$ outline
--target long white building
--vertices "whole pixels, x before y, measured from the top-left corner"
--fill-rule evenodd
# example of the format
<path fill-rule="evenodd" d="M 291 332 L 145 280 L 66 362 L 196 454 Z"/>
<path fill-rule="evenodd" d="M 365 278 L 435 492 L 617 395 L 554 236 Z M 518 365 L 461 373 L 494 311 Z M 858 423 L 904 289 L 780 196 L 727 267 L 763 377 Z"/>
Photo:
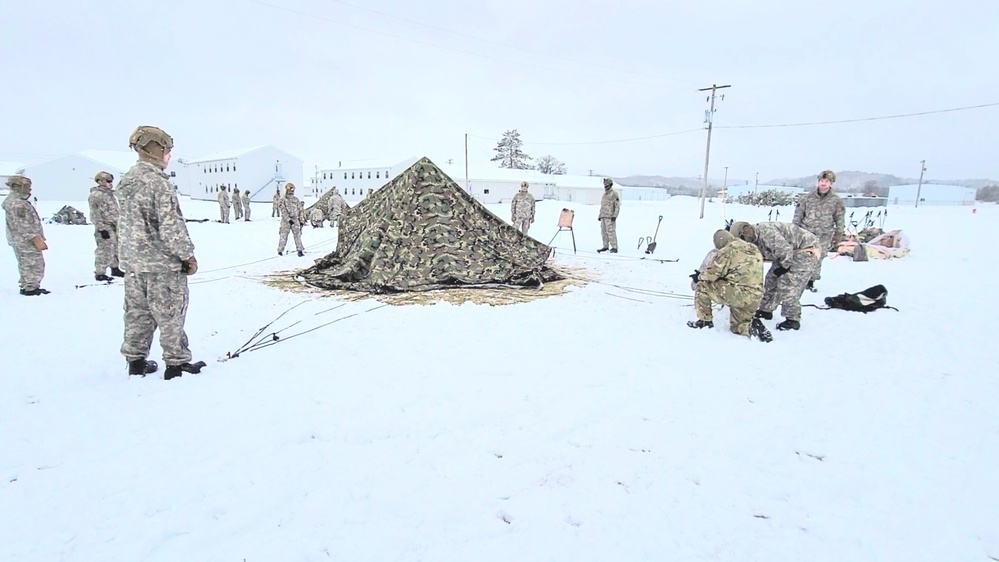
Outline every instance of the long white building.
<path fill-rule="evenodd" d="M 17 175 L 19 171 L 25 164 L 13 162 L 0 162 L 0 195 L 6 195 L 9 189 L 6 185 L 8 178 L 14 175 Z"/>
<path fill-rule="evenodd" d="M 924 183 L 921 187 L 917 184 L 898 185 L 889 187 L 888 203 L 894 205 L 915 205 L 918 191 L 919 199 L 919 205 L 974 205 L 977 191 L 973 188 L 960 186 Z"/>
<path fill-rule="evenodd" d="M 294 183 L 300 192 L 305 190 L 303 164 L 302 160 L 271 145 L 264 145 L 255 147 L 217 152 L 184 162 L 178 173 L 178 184 L 181 193 L 199 200 L 216 200 L 222 186 L 243 191 L 250 190 L 252 201 L 270 202 L 276 190 L 283 188 L 285 183 Z"/>
<path fill-rule="evenodd" d="M 36 163 L 26 165 L 21 168 L 21 173 L 32 180 L 32 195 L 42 201 L 79 201 L 87 199 L 90 189 L 95 185 L 94 176 L 101 171 L 107 171 L 115 176 L 115 183 L 138 161 L 137 153 L 130 151 L 85 150 Z"/>

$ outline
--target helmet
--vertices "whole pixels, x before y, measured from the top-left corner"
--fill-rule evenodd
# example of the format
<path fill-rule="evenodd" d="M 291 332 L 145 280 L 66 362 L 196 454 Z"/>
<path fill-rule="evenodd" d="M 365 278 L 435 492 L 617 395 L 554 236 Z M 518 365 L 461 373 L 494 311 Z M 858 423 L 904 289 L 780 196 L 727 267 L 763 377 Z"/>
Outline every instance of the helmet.
<path fill-rule="evenodd" d="M 743 239 L 742 234 L 743 228 L 750 225 L 749 223 L 744 221 L 736 221 L 731 224 L 729 230 L 732 234 L 734 238 Z"/>
<path fill-rule="evenodd" d="M 827 179 L 832 183 L 835 183 L 836 179 L 836 173 L 831 170 L 825 170 L 820 173 L 817 178 L 818 180 Z"/>
<path fill-rule="evenodd" d="M 520 185 L 521 188 L 524 188 L 529 187 L 529 183 L 526 181 L 522 181 Z"/>
<path fill-rule="evenodd" d="M 129 141 L 129 148 L 137 151 L 144 148 L 151 142 L 155 142 L 161 146 L 165 150 L 169 150 L 173 148 L 173 139 L 163 130 L 153 126 L 139 126 L 131 135 Z"/>
<path fill-rule="evenodd" d="M 603 184 L 605 188 L 609 188 L 613 185 L 613 181 L 610 177 L 607 177 L 603 178 Z"/>
<path fill-rule="evenodd" d="M 734 236 L 728 231 L 722 229 L 715 232 L 713 236 L 713 241 L 715 248 L 719 250 L 726 246 L 729 243 L 734 240 Z"/>
<path fill-rule="evenodd" d="M 114 181 L 114 177 L 110 172 L 102 171 L 95 175 L 94 181 L 98 182 L 105 181 L 109 183 Z"/>
<path fill-rule="evenodd" d="M 30 179 L 21 175 L 14 175 L 9 177 L 5 183 L 10 188 L 15 191 L 25 192 L 31 188 L 32 183 Z"/>
<path fill-rule="evenodd" d="M 289 182 L 285 184 L 285 186 L 286 190 L 291 189 L 295 189 L 295 185 L 293 183 Z"/>

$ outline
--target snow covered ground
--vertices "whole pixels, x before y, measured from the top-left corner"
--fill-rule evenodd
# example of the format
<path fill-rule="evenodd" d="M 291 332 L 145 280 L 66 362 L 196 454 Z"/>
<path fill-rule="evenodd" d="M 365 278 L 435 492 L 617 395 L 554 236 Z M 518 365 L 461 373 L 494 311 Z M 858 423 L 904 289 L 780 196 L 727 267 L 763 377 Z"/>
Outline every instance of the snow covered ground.
<path fill-rule="evenodd" d="M 999 559 L 999 502 L 995 491 L 999 449 L 994 321 L 999 207 L 891 209 L 885 227 L 906 229 L 914 250 L 905 260 L 861 263 L 829 259 L 817 294 L 806 293 L 805 302 L 882 283 L 899 312 L 856 313 L 805 309 L 802 332 L 776 332 L 768 345 L 727 333 L 727 311 L 717 313 L 715 330 L 690 330 L 684 322 L 695 317 L 689 300 L 665 297 L 666 291 L 690 295 L 688 275 L 711 246 L 711 233 L 727 218 L 765 220 L 767 210 L 709 203 L 705 220 L 697 220 L 697 201 L 682 197 L 655 203 L 625 202 L 618 222 L 622 254 L 598 256 L 597 206 L 575 205 L 578 254 L 572 255 L 568 234 L 559 235 L 556 263 L 586 268 L 598 281 L 554 297 L 516 305 L 378 306 L 375 300 L 351 302 L 277 290 L 261 283 L 260 275 L 305 266 L 334 248 L 333 230 L 305 228 L 306 258 L 276 256 L 277 223 L 266 204 L 254 204 L 254 222 L 189 224 L 202 271 L 192 278 L 187 327 L 195 357 L 209 363 L 203 373 L 168 382 L 156 377 L 128 379 L 120 348 L 122 286 L 73 287 L 92 282 L 93 228 L 47 225 L 47 297 L 18 296 L 13 253 L 0 250 L 0 359 L 0 560 L 50 561 L 609 561 L 985 561 Z M 215 361 L 286 309 L 307 300 L 273 327 L 301 321 L 290 333 L 358 312 L 341 322 L 224 363 Z M 548 243 L 564 202 L 542 202 L 532 235 Z M 679 263 L 641 261 L 637 238 L 653 234 L 657 215 L 664 215 L 655 258 L 679 258 Z M 182 200 L 188 218 L 216 218 L 216 204 Z M 40 203 L 42 216 L 51 216 L 63 203 Z M 507 204 L 492 209 L 508 219 Z"/>

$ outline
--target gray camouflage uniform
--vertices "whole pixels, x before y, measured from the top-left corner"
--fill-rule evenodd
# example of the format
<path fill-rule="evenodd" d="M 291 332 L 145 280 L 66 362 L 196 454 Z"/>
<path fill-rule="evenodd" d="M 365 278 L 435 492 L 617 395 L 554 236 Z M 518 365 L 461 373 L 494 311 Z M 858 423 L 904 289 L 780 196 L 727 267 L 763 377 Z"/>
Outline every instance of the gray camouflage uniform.
<path fill-rule="evenodd" d="M 226 189 L 220 189 L 218 200 L 220 208 L 220 222 L 225 223 L 229 223 L 230 207 L 230 200 L 228 192 Z"/>
<path fill-rule="evenodd" d="M 119 226 L 121 267 L 125 271 L 124 336 L 121 352 L 128 361 L 147 358 L 155 329 L 159 328 L 163 358 L 168 366 L 190 363 L 192 357 L 184 327 L 189 300 L 187 275 L 182 272 L 182 263 L 194 257 L 194 246 L 189 236 L 176 193 L 162 169 L 148 162 L 140 161 L 123 176 L 116 191 L 121 211 Z"/>
<path fill-rule="evenodd" d="M 19 285 L 22 291 L 31 291 L 39 289 L 45 270 L 45 264 L 42 251 L 37 249 L 32 241 L 36 237 L 45 238 L 41 220 L 33 205 L 28 201 L 30 193 L 17 192 L 13 186 L 1 205 L 5 212 L 7 242 L 12 248 L 18 263 L 19 277 Z"/>
<path fill-rule="evenodd" d="M 237 189 L 233 189 L 231 197 L 231 201 L 233 209 L 234 219 L 239 221 L 243 216 L 242 202 L 239 190 Z"/>
<path fill-rule="evenodd" d="M 603 248 L 617 250 L 618 244 L 616 233 L 616 219 L 619 215 L 621 203 L 618 193 L 609 187 L 605 187 L 605 192 L 602 197 L 601 204 L 598 217 L 601 224 L 601 231 Z"/>
<path fill-rule="evenodd" d="M 279 191 L 277 191 L 272 199 L 272 218 L 280 215 L 280 209 L 279 211 L 280 201 L 282 198 Z"/>
<path fill-rule="evenodd" d="M 527 236 L 529 229 L 535 218 L 535 208 L 536 202 L 533 195 L 526 191 L 518 191 L 511 200 L 511 219 L 514 227 Z"/>
<path fill-rule="evenodd" d="M 244 220 L 248 222 L 250 221 L 251 211 L 250 202 L 251 204 L 251 198 L 248 189 L 242 196 L 242 203 Z"/>
<path fill-rule="evenodd" d="M 346 203 L 342 196 L 337 192 L 335 192 L 328 198 L 327 215 L 330 221 L 331 227 L 338 226 L 341 218 L 345 215 Z"/>
<path fill-rule="evenodd" d="M 95 229 L 94 235 L 96 244 L 95 255 L 95 274 L 100 275 L 105 274 L 108 268 L 118 268 L 118 223 L 120 211 L 112 189 L 110 185 L 105 187 L 99 185 L 91 188 L 88 200 L 92 224 L 93 222 Z M 102 236 L 101 232 L 107 232 L 108 238 Z"/>
<path fill-rule="evenodd" d="M 302 229 L 302 216 L 304 209 L 303 203 L 297 197 L 292 194 L 288 194 L 283 197 L 279 203 L 280 221 L 278 252 L 283 253 L 287 244 L 289 232 L 293 234 L 295 245 L 298 252 L 304 252 L 304 248 L 301 237 Z"/>
<path fill-rule="evenodd" d="M 824 195 L 819 194 L 816 190 L 803 195 L 799 198 L 792 223 L 818 236 L 821 253 L 813 274 L 810 280 L 815 281 L 820 279 L 822 262 L 833 245 L 834 238 L 839 238 L 845 230 L 845 207 L 841 198 L 831 189 Z"/>
<path fill-rule="evenodd" d="M 788 223 L 778 222 L 766 222 L 755 225 L 756 238 L 754 242 L 761 251 L 764 261 L 773 262 L 764 280 L 764 293 L 759 309 L 766 312 L 774 312 L 779 302 L 782 316 L 789 320 L 800 321 L 801 315 L 800 299 L 805 287 L 813 272 L 818 260 L 807 248 L 818 248 L 819 240 L 814 234 L 802 228 Z M 787 268 L 788 272 L 778 277 L 773 271 L 779 267 Z"/>

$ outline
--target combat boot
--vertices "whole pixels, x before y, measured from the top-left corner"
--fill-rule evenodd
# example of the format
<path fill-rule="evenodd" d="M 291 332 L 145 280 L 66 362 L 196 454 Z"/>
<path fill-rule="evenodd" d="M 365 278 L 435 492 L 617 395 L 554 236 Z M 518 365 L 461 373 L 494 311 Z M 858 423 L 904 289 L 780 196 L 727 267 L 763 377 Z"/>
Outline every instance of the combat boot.
<path fill-rule="evenodd" d="M 818 290 L 814 285 L 814 280 L 809 280 L 806 286 L 806 289 L 811 292 L 817 292 Z"/>
<path fill-rule="evenodd" d="M 41 295 L 50 294 L 50 291 L 42 288 L 38 288 L 30 290 L 21 289 L 19 294 L 26 296 L 37 296 Z"/>
<path fill-rule="evenodd" d="M 773 320 L 773 313 L 768 311 L 758 310 L 753 316 L 758 319 Z"/>
<path fill-rule="evenodd" d="M 776 327 L 777 329 L 782 331 L 795 330 L 800 330 L 800 321 L 787 319 L 778 324 Z"/>
<path fill-rule="evenodd" d="M 300 257 L 304 257 L 304 252 L 302 251 L 298 251 L 297 254 Z"/>
<path fill-rule="evenodd" d="M 154 361 L 143 359 L 128 361 L 128 371 L 129 375 L 143 376 L 154 373 L 158 370 L 158 364 Z"/>
<path fill-rule="evenodd" d="M 112 269 L 111 267 L 111 275 L 114 277 L 123 277 L 126 275 L 125 274 L 121 269 L 117 267 L 113 267 Z"/>
<path fill-rule="evenodd" d="M 618 253 L 618 249 L 616 248 L 611 248 L 609 251 L 609 253 L 614 253 L 614 254 Z"/>
<path fill-rule="evenodd" d="M 95 280 L 98 281 L 109 282 L 113 281 L 113 278 L 106 275 L 106 274 L 102 273 L 100 274 L 95 275 Z"/>
<path fill-rule="evenodd" d="M 750 337 L 756 337 L 762 342 L 771 342 L 773 338 L 771 333 L 763 324 L 760 319 L 754 318 L 751 322 L 749 331 L 750 333 Z"/>
<path fill-rule="evenodd" d="M 598 248 L 597 252 L 600 253 L 607 251 L 608 251 L 608 249 L 607 247 L 603 247 L 599 249 Z"/>
<path fill-rule="evenodd" d="M 693 321 L 688 321 L 687 324 L 688 327 L 697 329 L 708 328 L 713 328 L 713 321 L 708 320 L 708 321 L 697 319 L 699 320 Z"/>
<path fill-rule="evenodd" d="M 164 380 L 170 380 L 173 378 L 181 377 L 183 373 L 187 372 L 188 373 L 196 374 L 200 373 L 201 369 L 206 366 L 206 362 L 200 361 L 194 364 L 186 363 L 179 365 L 168 365 L 164 373 Z"/>

